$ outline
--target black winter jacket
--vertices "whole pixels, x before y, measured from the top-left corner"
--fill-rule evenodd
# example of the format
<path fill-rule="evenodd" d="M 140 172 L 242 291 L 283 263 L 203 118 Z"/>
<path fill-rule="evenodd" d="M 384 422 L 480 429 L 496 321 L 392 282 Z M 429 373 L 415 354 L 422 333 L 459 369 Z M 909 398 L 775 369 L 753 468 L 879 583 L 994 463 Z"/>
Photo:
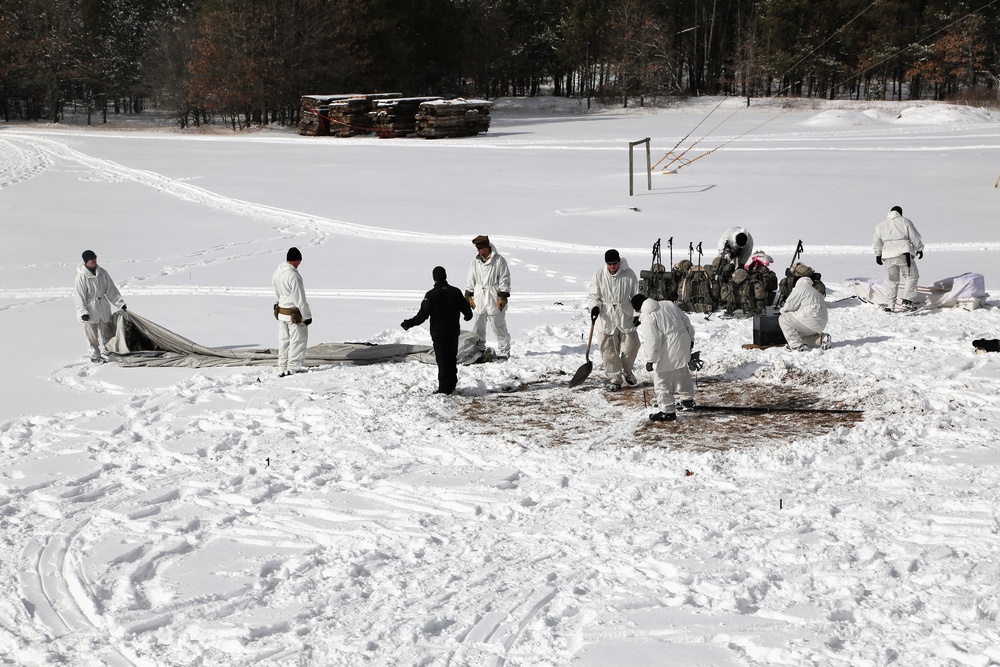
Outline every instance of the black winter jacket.
<path fill-rule="evenodd" d="M 461 330 L 459 315 L 463 315 L 466 321 L 472 319 L 473 311 L 461 290 L 443 281 L 435 283 L 434 288 L 427 292 L 421 304 L 418 314 L 412 318 L 404 321 L 407 329 L 421 324 L 430 317 L 430 332 L 433 339 L 439 336 L 458 336 Z"/>

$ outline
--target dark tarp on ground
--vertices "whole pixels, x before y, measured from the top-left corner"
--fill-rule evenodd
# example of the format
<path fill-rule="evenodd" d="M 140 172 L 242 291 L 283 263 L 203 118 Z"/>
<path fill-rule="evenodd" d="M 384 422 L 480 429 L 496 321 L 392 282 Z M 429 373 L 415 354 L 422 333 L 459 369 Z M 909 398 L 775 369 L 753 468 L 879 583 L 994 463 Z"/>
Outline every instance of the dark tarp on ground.
<path fill-rule="evenodd" d="M 278 354 L 276 349 L 237 349 L 205 347 L 181 336 L 129 310 L 115 313 L 116 337 L 107 344 L 113 360 L 123 366 L 134 367 L 155 367 L 276 366 Z M 346 343 L 323 343 L 306 349 L 304 366 L 311 367 L 343 363 L 359 365 L 409 360 L 435 364 L 433 348 L 427 345 Z M 485 348 L 480 338 L 475 333 L 463 331 L 460 336 L 458 362 L 466 366 L 479 361 Z"/>

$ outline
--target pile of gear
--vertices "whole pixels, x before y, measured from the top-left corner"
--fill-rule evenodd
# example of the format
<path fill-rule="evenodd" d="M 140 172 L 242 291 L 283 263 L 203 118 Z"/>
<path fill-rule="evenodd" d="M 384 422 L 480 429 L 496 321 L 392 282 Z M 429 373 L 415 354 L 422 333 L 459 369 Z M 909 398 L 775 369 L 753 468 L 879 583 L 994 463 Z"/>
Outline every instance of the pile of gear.
<path fill-rule="evenodd" d="M 689 258 L 673 263 L 673 238 L 667 239 L 672 269 L 668 270 L 662 261 L 661 240 L 653 244 L 651 269 L 640 271 L 640 293 L 658 301 L 674 301 L 683 311 L 691 313 L 712 313 L 721 309 L 729 316 L 750 316 L 764 313 L 767 308 L 783 304 L 800 278 L 809 277 L 818 291 L 825 295 L 826 290 L 819 273 L 798 260 L 803 248 L 800 240 L 791 266 L 785 270 L 785 275 L 780 281 L 770 266 L 775 260 L 763 251 L 750 252 L 753 243 L 746 231 L 736 231 L 733 242 L 723 237 L 719 255 L 709 264 L 702 264 L 702 243 L 689 245 Z M 699 263 L 694 262 L 695 253 Z"/>

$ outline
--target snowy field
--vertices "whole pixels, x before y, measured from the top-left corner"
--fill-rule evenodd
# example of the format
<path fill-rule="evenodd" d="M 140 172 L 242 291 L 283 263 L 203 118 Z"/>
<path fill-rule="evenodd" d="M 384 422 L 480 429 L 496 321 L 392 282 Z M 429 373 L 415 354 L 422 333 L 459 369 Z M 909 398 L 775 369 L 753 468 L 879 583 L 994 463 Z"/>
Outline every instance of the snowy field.
<path fill-rule="evenodd" d="M 965 107 L 878 103 L 726 104 L 705 120 L 718 99 L 658 110 L 582 110 L 576 102 L 500 100 L 488 135 L 457 140 L 303 138 L 291 131 L 181 133 L 165 127 L 0 125 L 0 221 L 6 248 L 0 264 L 0 367 L 0 665 L 562 666 L 741 665 L 1000 665 L 1000 354 L 973 355 L 972 339 L 1000 337 L 1000 190 L 1000 114 Z M 862 409 L 863 416 L 690 413 L 668 426 L 647 422 L 650 381 L 610 397 L 601 390 L 599 366 L 585 385 L 570 391 L 565 382 L 585 359 L 585 291 L 607 248 L 618 248 L 636 271 L 648 267 L 652 242 L 673 237 L 675 262 L 701 241 L 710 262 L 721 231 L 744 224 L 783 272 L 798 239 L 828 286 L 830 351 L 748 350 L 750 320 L 692 317 L 705 367 L 697 376 L 699 402 Z M 477 234 L 488 234 L 512 266 L 511 361 L 460 368 L 458 396 L 434 395 L 436 368 L 418 363 L 326 368 L 279 381 L 273 368 L 135 369 L 90 364 L 70 293 L 81 251 L 93 248 L 135 312 L 210 346 L 276 346 L 269 276 L 295 244 L 314 316 L 309 342 L 430 343 L 426 325 L 403 333 L 398 322 L 415 313 L 437 263 L 462 287 Z M 988 308 L 890 315 L 852 298 L 851 277 L 882 277 L 870 249 L 872 230 L 894 204 L 913 220 L 927 243 L 920 284 L 970 271 L 986 275 Z M 686 167 L 635 179 L 636 196 L 628 197 L 627 142 L 650 137 L 654 163 L 690 132 Z"/>

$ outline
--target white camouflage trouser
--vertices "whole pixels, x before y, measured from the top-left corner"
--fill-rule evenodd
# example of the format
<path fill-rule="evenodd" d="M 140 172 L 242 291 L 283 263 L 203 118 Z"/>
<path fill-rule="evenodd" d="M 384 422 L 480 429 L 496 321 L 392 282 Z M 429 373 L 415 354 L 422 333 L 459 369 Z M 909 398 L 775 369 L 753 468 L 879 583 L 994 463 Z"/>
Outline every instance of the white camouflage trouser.
<path fill-rule="evenodd" d="M 680 367 L 682 368 L 662 371 L 658 369 L 654 371 L 654 394 L 660 411 L 667 413 L 675 413 L 675 401 L 694 400 L 694 386 L 692 377 L 687 366 Z"/>
<path fill-rule="evenodd" d="M 308 326 L 303 324 L 294 324 L 279 319 L 278 323 L 279 329 L 278 372 L 302 370 L 304 356 L 307 345 L 308 333 Z"/>
<path fill-rule="evenodd" d="M 601 334 L 599 346 L 603 362 L 603 368 L 607 378 L 611 382 L 623 383 L 623 375 L 632 373 L 634 362 L 640 347 L 640 343 L 637 331 L 633 330 L 629 334 L 618 331 L 612 334 Z"/>
<path fill-rule="evenodd" d="M 805 345 L 818 346 L 821 342 L 822 331 L 816 331 L 810 326 L 802 321 L 797 312 L 791 312 L 787 313 L 782 313 L 779 317 L 779 326 L 789 347 L 795 349 Z"/>
<path fill-rule="evenodd" d="M 116 334 L 116 327 L 113 321 L 105 322 L 83 322 L 87 339 L 90 349 L 90 354 L 92 359 L 101 357 L 102 352 L 106 353 L 107 342 L 111 340 Z"/>
<path fill-rule="evenodd" d="M 508 357 L 510 353 L 511 338 L 506 325 L 506 311 L 500 311 L 494 314 L 484 313 L 476 313 L 473 322 L 473 330 L 482 340 L 486 341 L 486 334 L 487 322 L 491 322 L 494 332 L 497 337 L 497 344 L 496 355 L 499 357 Z"/>
<path fill-rule="evenodd" d="M 887 305 L 891 307 L 897 303 L 898 298 L 905 300 L 913 301 L 916 294 L 919 275 L 915 258 L 911 258 L 910 264 L 908 268 L 905 257 L 901 256 L 882 260 L 886 273 L 886 278 L 888 297 Z M 900 278 L 904 281 L 902 294 L 898 295 Z"/>

